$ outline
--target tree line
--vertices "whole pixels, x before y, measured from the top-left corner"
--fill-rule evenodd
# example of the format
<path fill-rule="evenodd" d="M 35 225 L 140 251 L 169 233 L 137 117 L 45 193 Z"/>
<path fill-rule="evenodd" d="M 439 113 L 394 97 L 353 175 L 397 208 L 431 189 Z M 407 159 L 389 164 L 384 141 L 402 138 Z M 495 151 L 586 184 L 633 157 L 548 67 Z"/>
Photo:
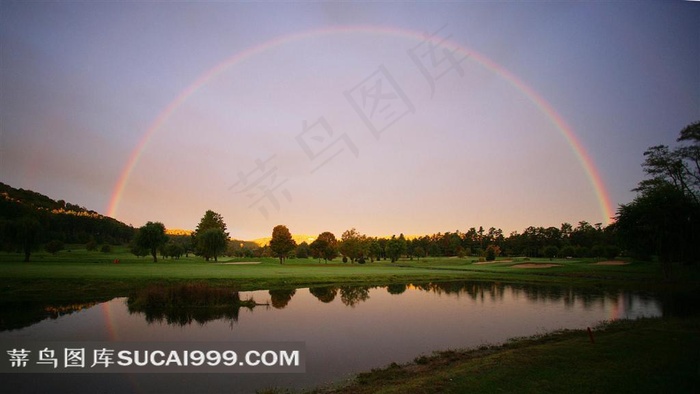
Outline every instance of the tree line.
<path fill-rule="evenodd" d="M 416 259 L 427 257 L 476 256 L 489 261 L 501 256 L 556 257 L 596 257 L 613 259 L 621 253 L 640 260 L 656 258 L 661 262 L 667 277 L 674 262 L 690 264 L 697 263 L 700 252 L 700 121 L 681 129 L 676 148 L 660 145 L 646 149 L 642 166 L 647 176 L 636 188 L 637 195 L 633 201 L 619 206 L 614 222 L 607 226 L 580 221 L 575 225 L 564 223 L 557 227 L 532 227 L 505 235 L 501 229 L 479 227 L 408 238 L 402 234 L 385 237 L 373 237 L 363 234 L 354 228 L 344 231 L 338 238 L 330 231 L 320 233 L 313 242 L 296 244 L 286 225 L 274 226 L 269 244 L 261 247 L 251 242 L 231 240 L 222 215 L 210 210 L 206 211 L 193 233 L 188 236 L 166 235 L 164 224 L 152 221 L 137 229 L 73 204 L 53 200 L 36 192 L 12 188 L 0 182 L 0 249 L 7 251 L 22 251 L 27 262 L 32 250 L 41 244 L 52 253 L 59 251 L 64 243 L 85 243 L 88 249 L 95 250 L 101 242 L 103 251 L 109 251 L 109 244 L 129 244 L 132 252 L 138 256 L 150 255 L 155 262 L 158 256 L 176 258 L 191 253 L 216 262 L 220 256 L 255 257 L 277 257 L 282 265 L 287 258 L 313 258 L 327 262 L 339 258 L 344 262 L 364 264 L 384 260 L 395 262 L 401 258 Z"/>
<path fill-rule="evenodd" d="M 343 232 L 339 239 L 331 232 L 322 232 L 312 243 L 303 242 L 297 246 L 286 226 L 280 225 L 273 228 L 270 244 L 259 248 L 235 242 L 232 247 L 228 246 L 226 228 L 222 216 L 208 210 L 192 236 L 191 242 L 194 252 L 208 260 L 222 254 L 243 257 L 279 257 L 281 265 L 289 257 L 305 258 L 312 257 L 327 262 L 339 257 L 345 262 L 364 264 L 368 262 L 387 260 L 394 262 L 401 258 L 443 257 L 448 256 L 478 256 L 487 260 L 494 260 L 497 256 L 560 257 L 596 257 L 612 259 L 622 253 L 644 261 L 655 257 L 661 262 L 668 277 L 673 262 L 695 264 L 700 254 L 700 121 L 681 129 L 676 148 L 660 145 L 647 149 L 642 166 L 647 176 L 635 190 L 638 194 L 633 201 L 619 206 L 614 222 L 607 226 L 580 221 L 575 226 L 564 222 L 558 227 L 528 227 L 522 233 L 513 232 L 506 236 L 497 228 L 472 227 L 465 232 L 455 231 L 409 238 L 401 234 L 388 237 L 369 237 L 353 228 Z"/>

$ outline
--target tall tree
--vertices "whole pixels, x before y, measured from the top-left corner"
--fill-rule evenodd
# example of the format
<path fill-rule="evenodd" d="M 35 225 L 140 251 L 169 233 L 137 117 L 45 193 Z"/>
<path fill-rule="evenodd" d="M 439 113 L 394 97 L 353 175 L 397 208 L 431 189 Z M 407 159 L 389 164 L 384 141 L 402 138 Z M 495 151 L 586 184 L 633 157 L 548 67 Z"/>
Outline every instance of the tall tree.
<path fill-rule="evenodd" d="M 330 232 L 323 232 L 316 238 L 323 241 L 324 246 L 321 250 L 321 255 L 326 262 L 332 260 L 338 256 L 338 242 L 334 234 Z"/>
<path fill-rule="evenodd" d="M 370 246 L 366 236 L 361 234 L 354 228 L 353 228 L 344 232 L 341 237 L 341 241 L 339 247 L 340 253 L 349 258 L 353 263 L 358 258 L 368 255 L 369 247 Z"/>
<path fill-rule="evenodd" d="M 227 248 L 228 239 L 226 234 L 221 228 L 210 228 L 198 235 L 198 254 L 203 257 L 208 261 L 212 258 L 216 261 L 218 261 L 218 256 L 224 253 Z"/>
<path fill-rule="evenodd" d="M 284 260 L 288 254 L 290 252 L 295 249 L 296 243 L 293 239 L 291 234 L 289 230 L 286 226 L 282 225 L 278 225 L 273 228 L 272 237 L 270 244 L 270 248 L 273 254 L 280 258 L 280 264 L 283 264 Z"/>
<path fill-rule="evenodd" d="M 700 208 L 700 122 L 696 122 L 681 130 L 678 140 L 682 145 L 672 150 L 662 145 L 651 147 L 645 153 L 644 169 L 649 177 L 641 182 L 635 190 L 639 193 L 632 202 L 619 207 L 613 227 L 623 245 L 630 251 L 640 257 L 658 256 L 664 270 L 664 277 L 669 280 L 673 262 L 696 262 L 700 255 Z"/>
<path fill-rule="evenodd" d="M 681 145 L 672 150 L 667 145 L 659 145 L 651 147 L 644 152 L 645 160 L 642 166 L 650 178 L 643 180 L 635 190 L 642 192 L 646 190 L 655 188 L 661 184 L 669 184 L 682 192 L 696 203 L 700 203 L 700 122 L 696 122 L 682 129 L 677 140 Z"/>
<path fill-rule="evenodd" d="M 392 235 L 391 239 L 388 241 L 387 248 L 387 253 L 392 263 L 397 261 L 406 250 L 406 242 L 402 233 L 398 238 L 396 236 Z"/>
<path fill-rule="evenodd" d="M 223 216 L 211 210 L 207 210 L 194 231 L 192 235 L 192 242 L 196 254 L 205 257 L 206 262 L 212 257 L 216 258 L 221 243 L 215 239 L 221 238 L 221 235 L 214 236 L 213 233 L 208 235 L 206 241 L 206 246 L 203 236 L 208 230 L 213 229 L 219 230 L 223 234 L 224 242 L 224 250 L 229 236 Z"/>
<path fill-rule="evenodd" d="M 165 232 L 165 228 L 163 224 L 159 222 L 151 222 L 149 221 L 137 231 L 135 238 L 135 243 L 138 247 L 149 250 L 153 258 L 153 262 L 157 262 L 157 250 L 169 240 Z"/>

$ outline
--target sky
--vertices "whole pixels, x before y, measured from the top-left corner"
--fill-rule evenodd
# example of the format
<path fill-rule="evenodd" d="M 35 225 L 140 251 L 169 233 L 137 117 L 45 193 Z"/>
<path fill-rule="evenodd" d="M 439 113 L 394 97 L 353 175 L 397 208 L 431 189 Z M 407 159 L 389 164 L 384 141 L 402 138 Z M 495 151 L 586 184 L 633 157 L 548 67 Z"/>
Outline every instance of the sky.
<path fill-rule="evenodd" d="M 367 235 L 423 234 L 496 226 L 507 234 L 531 226 L 558 226 L 564 222 L 608 223 L 619 205 L 632 201 L 636 184 L 644 177 L 641 165 L 645 148 L 660 144 L 673 145 L 681 128 L 700 119 L 700 4 L 693 2 L 525 2 L 296 3 L 216 2 L 0 2 L 0 182 L 84 206 L 137 227 L 158 220 L 168 228 L 194 229 L 206 210 L 221 213 L 233 238 L 248 239 L 269 236 L 275 224 L 283 224 L 296 234 L 340 233 L 353 227 Z"/>

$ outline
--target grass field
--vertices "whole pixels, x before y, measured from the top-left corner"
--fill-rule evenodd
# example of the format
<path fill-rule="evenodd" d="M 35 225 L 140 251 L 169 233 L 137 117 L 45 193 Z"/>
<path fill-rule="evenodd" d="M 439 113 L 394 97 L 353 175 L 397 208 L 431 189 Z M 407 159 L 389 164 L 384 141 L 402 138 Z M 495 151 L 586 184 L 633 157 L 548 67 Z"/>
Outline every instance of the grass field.
<path fill-rule="evenodd" d="M 386 368 L 360 374 L 353 380 L 343 385 L 315 390 L 316 394 L 329 393 L 482 393 L 697 393 L 700 386 L 700 317 L 682 319 L 645 319 L 637 321 L 618 321 L 593 330 L 594 344 L 585 330 L 562 331 L 531 338 L 513 340 L 500 346 L 484 346 L 478 349 L 440 352 L 432 356 L 422 356 L 407 365 L 392 364 Z"/>
<path fill-rule="evenodd" d="M 176 259 L 160 259 L 155 264 L 149 257 L 137 258 L 122 247 L 115 247 L 112 253 L 88 251 L 81 247 L 70 247 L 54 255 L 43 252 L 34 253 L 30 262 L 24 263 L 20 254 L 0 253 L 0 279 L 3 283 L 0 294 L 4 300 L 22 300 L 49 297 L 56 301 L 71 300 L 88 296 L 107 297 L 123 296 L 133 289 L 152 282 L 174 282 L 204 280 L 213 284 L 232 286 L 240 290 L 303 287 L 323 285 L 359 284 L 378 285 L 416 281 L 461 280 L 485 280 L 510 282 L 551 283 L 575 286 L 609 286 L 638 289 L 655 288 L 667 286 L 677 287 L 679 283 L 661 283 L 659 264 L 634 262 L 624 265 L 595 265 L 594 259 L 503 259 L 487 264 L 476 264 L 477 258 L 441 258 L 403 259 L 393 264 L 385 260 L 362 265 L 341 262 L 339 258 L 327 264 L 314 259 L 288 259 L 282 266 L 276 258 L 223 258 L 216 262 L 205 262 L 202 258 L 193 256 Z M 696 270 L 690 273 L 678 272 L 678 277 L 683 278 L 682 285 L 695 287 L 699 281 Z M 558 264 L 547 268 L 517 268 L 522 263 L 538 266 L 542 264 Z M 230 264 L 247 262 L 259 264 Z"/>

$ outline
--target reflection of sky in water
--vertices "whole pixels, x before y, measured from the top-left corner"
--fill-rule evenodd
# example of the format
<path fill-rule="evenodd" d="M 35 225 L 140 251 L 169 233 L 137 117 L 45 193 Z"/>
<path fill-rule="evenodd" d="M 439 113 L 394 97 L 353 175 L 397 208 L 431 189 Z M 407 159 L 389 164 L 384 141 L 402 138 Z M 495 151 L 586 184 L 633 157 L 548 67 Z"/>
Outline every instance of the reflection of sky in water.
<path fill-rule="evenodd" d="M 0 339 L 47 340 L 186 341 L 305 341 L 307 353 L 307 373 L 302 375 L 213 375 L 185 374 L 176 376 L 139 374 L 130 376 L 127 391 L 142 387 L 147 393 L 154 390 L 219 391 L 252 391 L 256 388 L 274 386 L 308 386 L 340 379 L 349 374 L 385 365 L 391 362 L 407 362 L 421 354 L 429 354 L 434 350 L 469 347 L 498 342 L 517 336 L 526 336 L 562 328 L 585 328 L 603 320 L 661 315 L 661 304 L 653 298 L 627 294 L 583 295 L 566 290 L 538 290 L 489 285 L 472 288 L 471 294 L 463 291 L 447 293 L 443 291 L 427 292 L 410 286 L 400 295 L 389 294 L 385 288 L 369 289 L 369 299 L 349 307 L 342 302 L 340 291 L 331 303 L 322 303 L 306 289 L 299 289 L 284 309 L 277 309 L 270 306 L 257 306 L 253 311 L 242 307 L 237 321 L 222 319 L 182 326 L 159 323 L 148 324 L 141 313 L 129 314 L 124 297 L 53 320 L 47 320 L 23 329 L 0 333 Z M 101 391 L 103 382 L 110 382 L 107 388 L 125 389 L 123 377 L 102 375 L 91 384 Z M 74 375 L 34 380 L 31 385 L 46 381 L 60 386 L 83 378 L 91 381 L 97 376 Z M 252 297 L 259 303 L 270 303 L 270 295 L 267 291 L 241 292 L 241 299 Z"/>

